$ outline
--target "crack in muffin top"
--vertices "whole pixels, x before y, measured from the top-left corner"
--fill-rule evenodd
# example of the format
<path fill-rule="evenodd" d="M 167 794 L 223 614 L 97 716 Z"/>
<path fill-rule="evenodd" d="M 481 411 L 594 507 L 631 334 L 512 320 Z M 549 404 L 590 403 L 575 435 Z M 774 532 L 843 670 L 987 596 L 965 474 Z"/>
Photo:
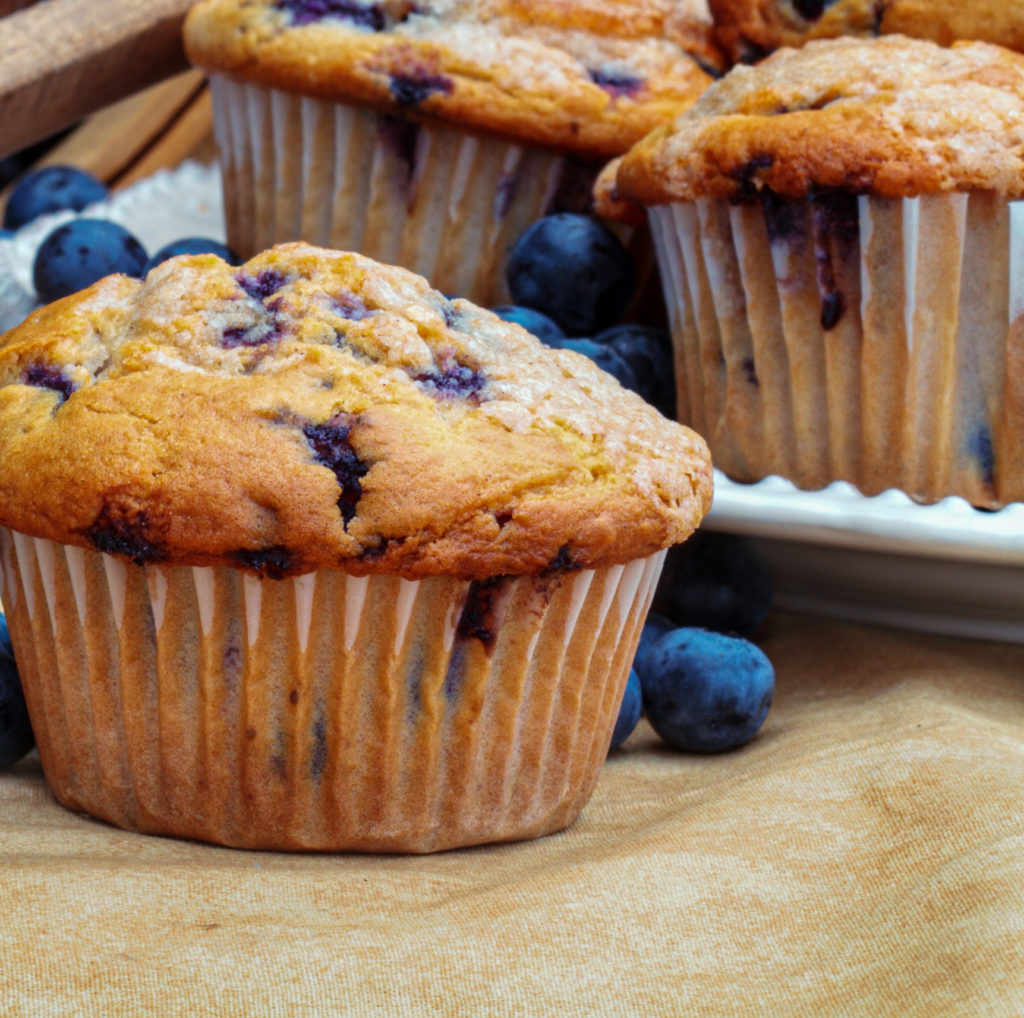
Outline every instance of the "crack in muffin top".
<path fill-rule="evenodd" d="M 416 274 L 356 255 L 294 243 L 274 248 L 235 268 L 213 255 L 180 256 L 155 267 L 144 282 L 117 275 L 35 312 L 0 344 L 0 523 L 24 533 L 146 561 L 199 565 L 226 564 L 277 576 L 319 569 L 475 578 L 627 562 L 686 539 L 710 507 L 711 477 L 707 448 L 699 436 L 661 415 L 580 354 L 545 347 L 525 330 L 463 300 L 449 300 Z"/>
<path fill-rule="evenodd" d="M 191 10 L 185 25 L 186 51 L 195 65 L 242 81 L 390 112 L 430 118 L 524 142 L 555 147 L 596 158 L 621 153 L 656 126 L 689 106 L 726 65 L 711 38 L 711 22 L 704 0 L 338 0 L 204 0 Z"/>
<path fill-rule="evenodd" d="M 737 66 L 704 93 L 694 106 L 635 145 L 619 164 L 615 189 L 618 197 L 649 205 L 704 197 L 741 198 L 762 188 L 796 199 L 827 187 L 891 198 L 952 191 L 990 190 L 1014 199 L 1024 193 L 1024 56 L 981 42 L 958 43 L 947 49 L 930 42 L 894 35 L 871 39 L 847 38 L 810 42 L 799 50 L 781 49 L 755 67 Z"/>

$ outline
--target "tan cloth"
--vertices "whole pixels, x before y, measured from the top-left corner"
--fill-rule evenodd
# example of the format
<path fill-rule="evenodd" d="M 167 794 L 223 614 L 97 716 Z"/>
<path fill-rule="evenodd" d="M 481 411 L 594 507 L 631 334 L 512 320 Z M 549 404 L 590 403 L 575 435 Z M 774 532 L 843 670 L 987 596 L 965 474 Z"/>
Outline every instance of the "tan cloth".
<path fill-rule="evenodd" d="M 701 759 L 665 751 L 646 724 L 609 759 L 591 803 L 569 831 L 539 841 L 420 857 L 298 856 L 242 852 L 127 834 L 65 811 L 49 798 L 34 756 L 0 779 L 0 1016 L 20 1016 L 565 1015 L 632 1016 L 1010 1016 L 1024 1013 L 1024 647 L 938 639 L 781 615 L 772 619 L 761 641 L 778 670 L 778 692 L 770 717 L 755 743 L 732 754 Z"/>

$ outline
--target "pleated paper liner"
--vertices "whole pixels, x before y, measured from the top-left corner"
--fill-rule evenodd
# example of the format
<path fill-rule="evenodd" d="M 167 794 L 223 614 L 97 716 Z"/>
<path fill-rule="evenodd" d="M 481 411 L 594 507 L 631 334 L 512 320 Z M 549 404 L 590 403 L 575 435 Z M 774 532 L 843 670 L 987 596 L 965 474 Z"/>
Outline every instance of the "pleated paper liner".
<path fill-rule="evenodd" d="M 650 208 L 649 212 L 674 339 L 680 419 L 707 437 L 716 466 L 733 479 L 752 482 L 776 473 L 805 489 L 817 489 L 837 480 L 849 481 L 869 496 L 894 487 L 925 503 L 955 494 L 980 507 L 993 508 L 1024 499 L 1024 355 L 1021 313 L 1024 307 L 1024 205 L 989 193 L 959 193 L 894 200 L 832 193 L 790 203 L 769 194 L 736 204 L 712 199 Z"/>
<path fill-rule="evenodd" d="M 437 290 L 490 307 L 510 301 L 504 273 L 507 254 L 521 234 L 536 220 L 555 211 L 585 211 L 592 203 L 591 189 L 601 164 L 589 164 L 555 151 L 472 134 L 442 125 L 414 121 L 235 81 L 216 75 L 211 79 L 215 129 L 223 175 L 227 244 L 245 259 L 277 243 L 298 240 L 333 249 L 357 251 L 380 262 L 401 266 L 426 277 Z M 627 245 L 637 269 L 637 298 L 626 319 L 657 319 L 663 314 L 649 230 L 608 224 Z"/>
<path fill-rule="evenodd" d="M 109 555 L 1 530 L 3 596 L 46 780 L 61 803 L 127 829 L 249 848 L 423 852 L 487 842 L 531 838 L 565 828 L 586 805 L 604 761 L 635 648 L 665 554 L 601 569 L 473 583 L 439 576 L 415 582 L 383 574 L 360 577 L 324 570 L 284 580 L 259 579 L 238 569 L 134 564 Z"/>

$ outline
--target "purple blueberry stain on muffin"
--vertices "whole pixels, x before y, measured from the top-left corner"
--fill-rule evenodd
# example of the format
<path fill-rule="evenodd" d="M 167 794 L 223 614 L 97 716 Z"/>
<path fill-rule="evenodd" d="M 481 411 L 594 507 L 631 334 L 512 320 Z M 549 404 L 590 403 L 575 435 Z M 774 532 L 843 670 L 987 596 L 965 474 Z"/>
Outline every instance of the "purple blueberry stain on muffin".
<path fill-rule="evenodd" d="M 808 220 L 805 203 L 786 199 L 765 188 L 759 195 L 762 207 L 765 225 L 769 240 L 772 245 L 781 244 L 793 247 L 806 243 L 808 236 Z"/>
<path fill-rule="evenodd" d="M 568 573 L 580 570 L 582 566 L 574 560 L 569 545 L 565 544 L 561 546 L 542 572 L 543 576 Z"/>
<path fill-rule="evenodd" d="M 287 277 L 277 269 L 263 269 L 254 275 L 244 272 L 240 272 L 235 276 L 235 280 L 246 294 L 255 301 L 263 302 L 279 291 L 288 281 Z"/>
<path fill-rule="evenodd" d="M 35 361 L 27 366 L 22 375 L 24 383 L 31 386 L 48 389 L 59 394 L 61 404 L 70 397 L 75 390 L 74 384 L 64 373 L 61 369 L 55 366 Z"/>
<path fill-rule="evenodd" d="M 521 178 L 518 170 L 505 171 L 500 175 L 492 204 L 492 214 L 496 220 L 501 220 L 507 215 L 513 204 Z"/>
<path fill-rule="evenodd" d="M 291 16 L 292 25 L 301 26 L 317 22 L 327 18 L 337 18 L 357 27 L 376 32 L 382 30 L 386 24 L 386 19 L 382 8 L 376 3 L 365 4 L 352 0 L 276 0 L 274 5 L 277 9 L 287 11 Z"/>
<path fill-rule="evenodd" d="M 241 347 L 258 347 L 273 343 L 281 338 L 283 331 L 279 322 L 270 316 L 248 326 L 231 326 L 223 330 L 221 344 L 226 349 L 233 349 Z"/>
<path fill-rule="evenodd" d="M 417 164 L 417 151 L 420 129 L 418 124 L 397 116 L 382 114 L 376 118 L 376 135 L 378 144 L 405 167 L 406 184 L 411 180 Z"/>
<path fill-rule="evenodd" d="M 496 605 L 505 577 L 498 576 L 471 582 L 456 629 L 456 636 L 462 640 L 477 639 L 488 649 L 492 645 L 497 632 Z"/>
<path fill-rule="evenodd" d="M 344 319 L 351 321 L 360 321 L 376 313 L 376 309 L 370 309 L 359 295 L 347 292 L 339 294 L 332 295 L 330 299 L 330 309 Z"/>
<path fill-rule="evenodd" d="M 748 200 L 756 196 L 760 190 L 760 178 L 774 165 L 774 156 L 769 153 L 762 153 L 752 157 L 742 164 L 731 171 L 728 175 L 736 182 L 737 190 L 732 197 L 732 201 L 739 202 Z"/>
<path fill-rule="evenodd" d="M 302 431 L 318 463 L 329 468 L 333 472 L 341 490 L 337 501 L 345 527 L 354 518 L 362 490 L 361 480 L 368 472 L 369 466 L 360 459 L 351 443 L 351 434 L 356 419 L 354 415 L 341 412 L 325 424 L 310 424 L 303 427 Z"/>
<path fill-rule="evenodd" d="M 639 93 L 645 86 L 644 80 L 631 72 L 606 68 L 588 68 L 588 74 L 592 82 L 600 87 L 613 98 L 630 97 Z"/>
<path fill-rule="evenodd" d="M 319 781 L 322 777 L 326 767 L 328 754 L 327 745 L 327 725 L 322 706 L 319 706 L 311 727 L 310 766 L 310 776 L 315 781 Z"/>
<path fill-rule="evenodd" d="M 440 400 L 461 399 L 477 405 L 481 400 L 481 394 L 486 387 L 487 377 L 479 370 L 461 363 L 450 353 L 440 355 L 438 365 L 432 370 L 414 375 L 413 380 L 420 389 L 435 398 Z"/>
<path fill-rule="evenodd" d="M 230 553 L 230 558 L 241 567 L 256 573 L 261 576 L 273 579 L 280 579 L 290 574 L 294 569 L 294 559 L 289 549 L 281 544 L 253 549 L 238 549 Z"/>
<path fill-rule="evenodd" d="M 805 20 L 811 22 L 816 22 L 823 16 L 824 12 L 835 0 L 792 0 L 792 4 L 793 8 L 798 15 Z"/>
<path fill-rule="evenodd" d="M 753 356 L 747 356 L 741 363 L 741 370 L 745 378 L 750 385 L 755 388 L 759 388 L 759 379 L 757 373 L 755 361 Z"/>
<path fill-rule="evenodd" d="M 166 551 L 152 534 L 148 514 L 142 509 L 127 509 L 105 503 L 94 520 L 81 534 L 98 552 L 126 557 L 138 564 L 166 559 Z"/>
<path fill-rule="evenodd" d="M 454 89 L 454 83 L 452 79 L 444 75 L 430 72 L 426 67 L 415 67 L 405 72 L 392 72 L 389 76 L 389 90 L 396 105 L 400 108 L 410 108 L 418 106 L 433 95 L 450 95 Z"/>
<path fill-rule="evenodd" d="M 821 312 L 820 319 L 823 330 L 829 331 L 839 323 L 846 308 L 846 300 L 836 281 L 834 258 L 850 257 L 850 247 L 858 242 L 858 209 L 856 196 L 838 192 L 815 194 L 812 199 L 812 226 L 814 237 L 816 280 L 821 301 Z"/>
<path fill-rule="evenodd" d="M 976 425 L 969 433 L 967 443 L 967 453 L 977 465 L 981 481 L 987 490 L 994 493 L 995 485 L 996 459 L 995 448 L 990 427 L 984 423 Z"/>

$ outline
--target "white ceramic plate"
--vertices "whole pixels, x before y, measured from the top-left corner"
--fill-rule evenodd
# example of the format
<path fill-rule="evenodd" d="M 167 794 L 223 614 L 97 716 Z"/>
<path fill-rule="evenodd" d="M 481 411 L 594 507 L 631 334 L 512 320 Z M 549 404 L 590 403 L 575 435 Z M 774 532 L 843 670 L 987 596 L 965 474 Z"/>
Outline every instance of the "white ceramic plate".
<path fill-rule="evenodd" d="M 772 573 L 777 607 L 871 623 L 953 635 L 1024 643 L 1024 504 L 1014 504 L 997 512 L 979 511 L 957 497 L 929 506 L 918 505 L 897 490 L 866 498 L 849 484 L 837 483 L 817 492 L 804 492 L 778 476 L 748 485 L 732 482 L 716 471 L 714 503 L 705 526 L 750 537 Z"/>

